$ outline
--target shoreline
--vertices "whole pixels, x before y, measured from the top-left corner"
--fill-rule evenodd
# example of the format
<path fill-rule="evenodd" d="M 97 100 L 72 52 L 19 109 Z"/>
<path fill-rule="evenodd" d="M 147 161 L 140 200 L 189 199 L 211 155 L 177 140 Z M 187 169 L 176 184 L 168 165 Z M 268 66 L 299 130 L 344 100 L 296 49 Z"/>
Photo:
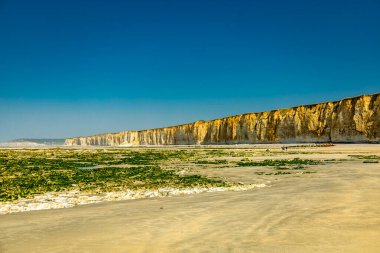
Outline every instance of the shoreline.
<path fill-rule="evenodd" d="M 34 198 L 25 199 L 21 199 L 16 202 L 6 202 L 0 203 L 0 215 L 23 212 L 53 209 L 68 208 L 74 207 L 80 205 L 85 205 L 103 202 L 112 201 L 132 200 L 136 199 L 151 198 L 155 197 L 159 198 L 184 195 L 197 194 L 207 192 L 239 191 L 247 191 L 255 188 L 270 187 L 265 184 L 247 184 L 245 185 L 235 185 L 226 187 L 194 188 L 186 188 L 182 189 L 174 188 L 161 188 L 154 190 L 129 190 L 113 192 L 108 192 L 100 194 L 86 194 L 76 190 L 65 192 L 53 192 L 36 195 Z"/>

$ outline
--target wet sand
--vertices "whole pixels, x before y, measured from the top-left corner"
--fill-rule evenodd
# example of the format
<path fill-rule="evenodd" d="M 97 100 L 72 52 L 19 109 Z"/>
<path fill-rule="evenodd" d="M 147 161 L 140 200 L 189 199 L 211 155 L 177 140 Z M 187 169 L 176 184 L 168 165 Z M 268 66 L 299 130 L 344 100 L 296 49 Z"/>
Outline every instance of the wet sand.
<path fill-rule="evenodd" d="M 239 192 L 226 192 L 204 193 L 192 195 L 103 203 L 70 208 L 9 214 L 0 216 L 0 252 L 158 252 L 380 252 L 380 163 L 364 163 L 360 160 L 355 160 L 314 166 L 316 173 L 299 175 L 284 175 L 277 177 L 260 177 L 252 172 L 258 168 L 227 168 L 205 172 L 210 174 L 229 177 L 248 182 L 262 182 L 269 179 L 271 186 Z M 306 158 L 345 159 L 347 155 L 360 153 L 380 155 L 380 145 L 340 145 L 328 148 L 327 154 L 294 154 L 294 157 Z"/>

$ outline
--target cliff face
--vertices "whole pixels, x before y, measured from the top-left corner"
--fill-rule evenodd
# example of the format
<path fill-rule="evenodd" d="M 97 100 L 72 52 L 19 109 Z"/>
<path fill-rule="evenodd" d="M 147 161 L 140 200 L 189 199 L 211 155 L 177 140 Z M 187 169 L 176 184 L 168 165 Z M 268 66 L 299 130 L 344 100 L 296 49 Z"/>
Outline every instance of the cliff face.
<path fill-rule="evenodd" d="M 192 123 L 169 127 L 138 131 L 129 131 L 66 139 L 65 144 L 70 146 L 81 145 L 99 145 L 106 146 L 129 145 L 181 145 L 204 144 L 237 144 L 260 143 L 323 142 L 365 142 L 380 143 L 380 93 L 372 95 L 367 95 L 331 102 L 309 105 L 258 113 L 251 113 L 223 118 L 209 121 L 197 121 Z"/>

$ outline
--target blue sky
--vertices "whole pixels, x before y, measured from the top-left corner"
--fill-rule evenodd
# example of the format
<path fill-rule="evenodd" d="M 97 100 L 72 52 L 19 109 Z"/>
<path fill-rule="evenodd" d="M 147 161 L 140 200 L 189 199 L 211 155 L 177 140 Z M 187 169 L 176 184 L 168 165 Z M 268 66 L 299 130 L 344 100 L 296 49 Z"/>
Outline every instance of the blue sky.
<path fill-rule="evenodd" d="M 345 1 L 222 1 L 162 1 L 158 0 L 124 1 L 109 0 L 105 1 L 0 0 L 0 141 L 24 137 L 65 137 L 131 129 L 143 129 L 190 122 L 199 119 L 207 120 L 228 115 L 265 110 L 338 99 L 359 94 L 380 92 L 380 4 L 379 0 Z"/>

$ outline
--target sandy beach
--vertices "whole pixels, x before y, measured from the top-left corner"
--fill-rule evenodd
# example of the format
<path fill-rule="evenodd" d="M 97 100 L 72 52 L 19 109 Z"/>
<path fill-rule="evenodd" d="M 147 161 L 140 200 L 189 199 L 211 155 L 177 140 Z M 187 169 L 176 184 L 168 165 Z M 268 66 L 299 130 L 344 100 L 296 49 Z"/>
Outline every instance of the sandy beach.
<path fill-rule="evenodd" d="M 212 252 L 369 252 L 379 252 L 380 244 L 380 163 L 365 163 L 361 160 L 350 159 L 348 155 L 353 154 L 380 155 L 380 145 L 342 145 L 332 147 L 315 149 L 319 152 L 306 152 L 302 149 L 285 156 L 313 159 L 334 159 L 338 161 L 312 167 L 316 173 L 263 177 L 252 172 L 262 168 L 242 167 L 202 170 L 204 174 L 224 177 L 248 183 L 270 183 L 270 187 L 255 188 L 245 191 L 208 192 L 190 195 L 99 203 L 69 208 L 26 212 L 0 215 L 0 253 L 25 252 Z M 258 161 L 266 157 L 257 157 Z M 271 156 L 273 160 L 279 157 Z"/>

